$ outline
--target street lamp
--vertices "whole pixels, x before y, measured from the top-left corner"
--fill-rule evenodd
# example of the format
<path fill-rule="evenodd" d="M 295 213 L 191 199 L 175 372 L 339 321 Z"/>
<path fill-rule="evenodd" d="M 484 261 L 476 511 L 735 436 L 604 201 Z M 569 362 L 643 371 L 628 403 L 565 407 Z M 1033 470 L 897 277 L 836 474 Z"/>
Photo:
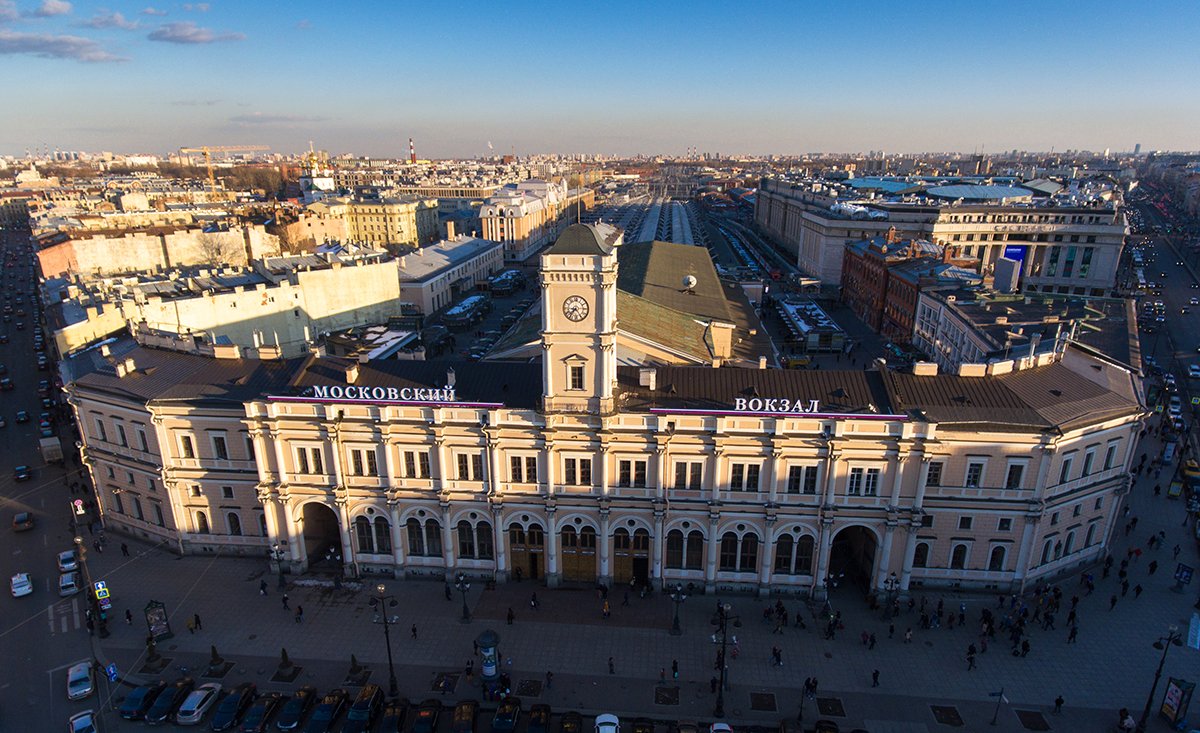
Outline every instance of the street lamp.
<path fill-rule="evenodd" d="M 886 592 L 886 605 L 883 620 L 890 620 L 893 615 L 893 607 L 896 601 L 900 584 L 899 579 L 893 570 L 884 581 L 884 588 Z"/>
<path fill-rule="evenodd" d="M 96 597 L 95 588 L 87 561 L 87 551 L 82 537 L 75 536 L 74 541 L 79 559 L 79 564 L 82 570 L 87 589 L 88 604 L 97 627 L 97 632 L 101 638 L 107 638 L 109 634 L 106 616 L 100 608 L 98 599 Z"/>
<path fill-rule="evenodd" d="M 383 624 L 389 669 L 389 692 L 392 697 L 398 696 L 398 686 L 395 674 L 392 652 L 390 644 L 390 634 L 389 627 L 398 621 L 398 616 L 388 618 L 387 609 L 399 605 L 394 596 L 384 594 L 387 588 L 381 583 L 376 586 L 377 595 L 369 599 L 369 605 L 378 611 L 373 622 Z"/>
<path fill-rule="evenodd" d="M 680 624 L 679 613 L 680 605 L 687 599 L 687 595 L 683 591 L 683 587 L 681 583 L 677 583 L 670 595 L 670 599 L 674 605 L 674 615 L 670 634 L 678 636 L 682 633 Z"/>
<path fill-rule="evenodd" d="M 283 563 L 285 554 L 280 543 L 277 542 L 272 544 L 270 551 L 270 556 L 277 572 L 278 578 L 277 584 L 280 591 L 284 590 L 286 586 Z"/>
<path fill-rule="evenodd" d="M 717 699 L 714 710 L 714 716 L 718 718 L 724 717 L 724 692 L 727 681 L 726 653 L 728 638 L 728 626 L 732 623 L 735 628 L 740 628 L 741 624 L 739 616 L 731 614 L 732 606 L 728 603 L 717 605 L 717 613 L 710 622 L 718 628 L 721 638 L 717 661 L 720 676 Z"/>
<path fill-rule="evenodd" d="M 1145 733 L 1150 712 L 1169 649 L 1172 645 L 1177 646 L 1182 646 L 1182 635 L 1176 625 L 1170 625 L 1166 636 L 1160 638 L 1153 643 L 1154 648 L 1162 650 L 1162 654 L 1155 674 L 1153 683 L 1136 729 L 1137 733 Z"/>
<path fill-rule="evenodd" d="M 455 580 L 455 587 L 462 595 L 463 604 L 462 609 L 461 623 L 469 623 L 471 619 L 470 611 L 467 602 L 467 593 L 470 588 L 470 584 L 465 573 L 457 572 Z"/>

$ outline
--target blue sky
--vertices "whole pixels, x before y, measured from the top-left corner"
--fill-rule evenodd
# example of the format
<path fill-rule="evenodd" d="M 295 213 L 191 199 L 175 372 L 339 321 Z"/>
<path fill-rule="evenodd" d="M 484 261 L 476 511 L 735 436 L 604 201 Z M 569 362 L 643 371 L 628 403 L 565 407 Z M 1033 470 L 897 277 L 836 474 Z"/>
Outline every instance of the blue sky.
<path fill-rule="evenodd" d="M 8 84 L 0 111 L 0 153 L 23 154 L 27 147 L 162 153 L 190 144 L 265 144 L 284 152 L 307 148 L 307 140 L 333 152 L 404 156 L 411 135 L 422 157 L 485 155 L 490 140 L 498 152 L 682 153 L 691 146 L 708 152 L 789 154 L 816 151 L 932 151 L 1088 149 L 1200 149 L 1200 2 L 729 2 L 433 2 L 228 2 L 0 0 L 0 67 Z"/>

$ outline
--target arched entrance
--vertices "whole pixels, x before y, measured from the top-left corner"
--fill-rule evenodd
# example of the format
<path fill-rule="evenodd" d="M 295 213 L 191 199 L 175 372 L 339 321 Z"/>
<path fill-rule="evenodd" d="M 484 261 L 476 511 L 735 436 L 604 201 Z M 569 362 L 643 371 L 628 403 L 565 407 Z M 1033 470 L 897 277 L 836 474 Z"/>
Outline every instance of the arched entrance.
<path fill-rule="evenodd" d="M 327 560 L 331 560 L 333 567 L 341 568 L 340 557 L 342 551 L 340 530 L 337 516 L 331 508 L 319 502 L 309 502 L 303 506 L 303 534 L 304 552 L 310 569 Z M 334 553 L 339 559 L 333 562 Z"/>
<path fill-rule="evenodd" d="M 614 555 L 614 582 L 618 584 L 632 583 L 638 586 L 649 585 L 650 534 L 644 529 L 638 529 L 631 535 L 624 527 L 616 530 L 613 537 Z"/>
<path fill-rule="evenodd" d="M 875 535 L 864 526 L 857 525 L 844 528 L 835 535 L 832 544 L 829 561 L 829 576 L 837 580 L 837 584 L 830 583 L 830 590 L 837 586 L 855 585 L 868 592 L 871 588 L 877 547 Z"/>
<path fill-rule="evenodd" d="M 560 534 L 561 548 L 562 577 L 563 581 L 589 582 L 593 583 L 597 580 L 596 537 L 595 529 L 588 527 L 583 527 L 577 531 L 575 527 L 564 527 Z"/>
<path fill-rule="evenodd" d="M 509 554 L 512 577 L 517 581 L 523 578 L 536 579 L 541 577 L 544 571 L 544 558 L 545 548 L 544 531 L 538 524 L 531 525 L 528 529 L 516 524 L 511 524 L 508 530 Z"/>

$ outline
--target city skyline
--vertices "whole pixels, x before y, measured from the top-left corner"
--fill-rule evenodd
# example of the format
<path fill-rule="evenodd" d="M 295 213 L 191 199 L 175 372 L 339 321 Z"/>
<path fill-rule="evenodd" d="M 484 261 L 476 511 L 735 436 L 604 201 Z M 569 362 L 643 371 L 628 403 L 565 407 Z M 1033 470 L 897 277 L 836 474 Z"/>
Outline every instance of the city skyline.
<path fill-rule="evenodd" d="M 1071 8 L 1019 3 L 980 9 L 946 5 L 922 12 L 872 3 L 847 12 L 810 4 L 767 4 L 754 15 L 729 13 L 722 4 L 606 6 L 603 10 L 535 4 L 520 14 L 498 14 L 484 5 L 460 5 L 452 15 L 438 8 L 361 3 L 350 13 L 303 1 L 280 7 L 226 3 L 67 2 L 63 0 L 0 0 L 0 50 L 11 77 L 39 81 L 22 85 L 23 104 L 6 104 L 0 114 L 0 155 L 45 149 L 162 153 L 198 144 L 265 144 L 283 154 L 307 149 L 309 139 L 330 152 L 405 158 L 411 136 L 421 158 L 472 157 L 497 153 L 681 154 L 688 149 L 729 154 L 790 154 L 865 150 L 973 152 L 1082 149 L 1123 151 L 1198 148 L 1190 122 L 1200 111 L 1200 97 L 1185 93 L 1200 64 L 1189 38 L 1200 10 L 1184 3 L 1092 5 L 1086 15 Z M 1020 31 L 1023 26 L 1047 30 L 1049 39 Z"/>

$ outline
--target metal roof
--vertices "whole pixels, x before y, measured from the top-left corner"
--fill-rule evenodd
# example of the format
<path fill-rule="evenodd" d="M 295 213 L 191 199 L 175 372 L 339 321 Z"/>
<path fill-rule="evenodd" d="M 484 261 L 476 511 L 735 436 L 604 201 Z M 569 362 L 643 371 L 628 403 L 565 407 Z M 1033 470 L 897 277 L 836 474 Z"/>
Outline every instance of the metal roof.
<path fill-rule="evenodd" d="M 1024 188 L 1011 186 L 954 184 L 945 186 L 937 186 L 927 189 L 926 193 L 931 196 L 946 199 L 958 199 L 992 201 L 1008 199 L 1027 198 L 1032 197 L 1032 192 Z"/>

